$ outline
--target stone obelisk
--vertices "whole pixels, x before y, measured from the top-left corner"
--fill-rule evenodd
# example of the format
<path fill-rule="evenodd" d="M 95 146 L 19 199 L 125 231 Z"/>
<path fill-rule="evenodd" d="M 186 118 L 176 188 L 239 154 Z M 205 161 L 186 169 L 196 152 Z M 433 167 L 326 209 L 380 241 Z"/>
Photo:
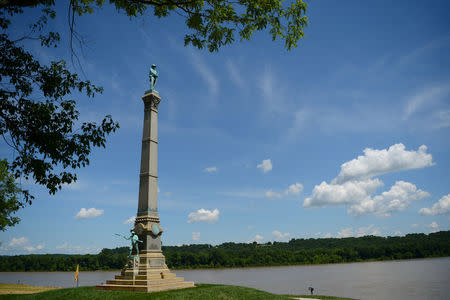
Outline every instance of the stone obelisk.
<path fill-rule="evenodd" d="M 142 98 L 144 105 L 144 114 L 142 144 L 140 174 L 138 209 L 135 224 L 132 230 L 139 238 L 140 242 L 138 243 L 139 253 L 133 248 L 133 255 L 129 257 L 127 265 L 125 266 L 120 275 L 116 276 L 114 280 L 108 280 L 106 284 L 97 286 L 98 289 L 113 290 L 144 291 L 147 292 L 186 288 L 195 286 L 193 282 L 186 282 L 181 278 L 170 272 L 165 262 L 165 258 L 162 252 L 161 245 L 161 236 L 163 231 L 160 225 L 160 221 L 158 211 L 158 183 L 157 162 L 158 140 L 158 107 L 161 99 L 158 93 L 154 88 L 158 76 L 156 70 L 156 66 L 152 65 L 150 72 L 150 90 L 146 92 Z"/>

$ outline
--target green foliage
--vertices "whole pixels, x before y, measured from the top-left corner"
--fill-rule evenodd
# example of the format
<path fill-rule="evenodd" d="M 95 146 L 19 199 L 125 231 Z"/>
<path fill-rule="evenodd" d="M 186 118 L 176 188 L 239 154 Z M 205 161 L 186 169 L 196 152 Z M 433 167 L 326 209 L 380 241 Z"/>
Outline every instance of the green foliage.
<path fill-rule="evenodd" d="M 185 35 L 184 41 L 186 46 L 190 44 L 200 49 L 206 48 L 211 52 L 218 51 L 220 47 L 233 43 L 237 35 L 241 40 L 250 40 L 255 32 L 267 29 L 273 40 L 280 39 L 284 41 L 287 50 L 297 46 L 299 40 L 305 36 L 303 31 L 308 24 L 308 19 L 305 14 L 308 4 L 301 0 L 286 1 L 282 0 L 241 0 L 235 1 L 227 0 L 117 0 L 108 0 L 118 11 L 122 11 L 130 17 L 136 17 L 144 14 L 148 8 L 153 9 L 154 16 L 161 18 L 167 17 L 171 13 L 176 13 L 184 17 L 188 31 Z M 71 0 L 72 11 L 79 16 L 93 13 L 95 8 L 101 8 L 107 0 Z M 6 0 L 4 5 L 8 7 L 34 5 L 40 4 L 49 7 L 54 5 L 54 1 L 37 0 L 33 1 L 26 0 L 10 1 Z"/>
<path fill-rule="evenodd" d="M 55 13 L 51 8 L 55 1 L 16 1 L 17 5 L 4 6 L 5 0 L 0 5 L 0 84 L 0 133 L 6 143 L 14 149 L 14 158 L 9 164 L 5 162 L 8 170 L 17 178 L 32 178 L 34 182 L 44 185 L 52 195 L 65 184 L 70 184 L 77 179 L 74 170 L 89 164 L 89 155 L 94 147 L 105 147 L 106 137 L 120 126 L 112 120 L 110 116 L 106 116 L 100 124 L 86 122 L 80 125 L 76 125 L 79 115 L 75 100 L 66 99 L 74 93 L 83 93 L 89 97 L 102 92 L 102 88 L 93 85 L 88 81 L 80 80 L 77 74 L 71 73 L 67 68 L 64 60 L 54 61 L 47 65 L 42 65 L 32 54 L 25 50 L 23 44 L 23 40 L 39 40 L 42 47 L 57 47 L 60 38 L 58 32 L 47 32 L 45 28 L 49 19 L 55 18 Z M 10 17 L 24 12 L 18 5 L 27 4 L 31 6 L 40 4 L 44 6 L 40 18 L 30 26 L 30 34 L 13 40 L 8 31 L 11 24 Z M 18 222 L 19 218 L 8 218 L 9 214 L 24 205 L 17 200 L 17 189 L 16 195 L 0 212 L 1 220 L 5 225 L 12 226 Z M 33 196 L 23 189 L 24 203 L 30 203 Z M 6 199 L 9 194 L 1 195 Z"/>
<path fill-rule="evenodd" d="M 367 236 L 358 238 L 300 239 L 293 239 L 288 242 L 278 242 L 263 244 L 249 243 L 225 243 L 218 246 L 203 244 L 176 246 L 162 246 L 168 267 L 174 269 L 267 266 L 284 265 L 319 264 L 353 262 L 357 262 L 373 260 L 387 260 L 450 256 L 450 230 L 427 234 L 409 234 L 403 237 L 383 237 Z M 0 271 L 74 271 L 78 263 L 81 271 L 98 270 L 120 269 L 125 265 L 128 253 L 128 246 L 114 249 L 103 249 L 98 255 L 63 255 L 57 254 L 6 256 L 0 257 Z"/>
<path fill-rule="evenodd" d="M 0 160 L 0 230 L 4 231 L 8 226 L 13 226 L 21 220 L 17 217 L 11 215 L 25 205 L 24 203 L 20 201 L 20 197 L 24 191 L 17 187 L 14 176 L 8 172 L 8 164 L 7 160 Z"/>

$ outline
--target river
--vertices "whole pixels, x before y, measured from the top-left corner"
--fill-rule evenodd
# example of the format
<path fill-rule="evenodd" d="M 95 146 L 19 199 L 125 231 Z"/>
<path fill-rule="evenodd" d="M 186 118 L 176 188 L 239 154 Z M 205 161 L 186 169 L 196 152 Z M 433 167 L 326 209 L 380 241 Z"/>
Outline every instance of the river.
<path fill-rule="evenodd" d="M 224 269 L 176 270 L 176 274 L 196 283 L 214 283 L 245 286 L 267 291 L 276 294 L 307 294 L 309 286 L 313 287 L 315 294 L 321 294 L 364 299 L 382 300 L 389 299 L 403 300 L 442 299 L 450 299 L 450 257 L 442 258 L 356 263 L 340 264 L 249 268 Z M 73 276 L 75 272 L 0 272 L 0 282 L 7 283 L 22 283 L 41 286 L 53 286 L 70 287 L 74 286 Z M 97 271 L 95 272 L 80 272 L 79 279 L 79 284 L 92 286 L 113 278 L 119 271 Z"/>

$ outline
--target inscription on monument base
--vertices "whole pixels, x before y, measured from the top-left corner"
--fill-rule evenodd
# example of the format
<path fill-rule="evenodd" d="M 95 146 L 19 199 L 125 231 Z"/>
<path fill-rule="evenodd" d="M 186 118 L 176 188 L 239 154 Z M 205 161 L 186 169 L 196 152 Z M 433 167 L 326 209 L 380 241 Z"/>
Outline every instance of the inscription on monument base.
<path fill-rule="evenodd" d="M 164 259 L 162 258 L 158 259 L 154 259 L 150 260 L 149 265 L 151 267 L 163 267 L 164 265 Z"/>

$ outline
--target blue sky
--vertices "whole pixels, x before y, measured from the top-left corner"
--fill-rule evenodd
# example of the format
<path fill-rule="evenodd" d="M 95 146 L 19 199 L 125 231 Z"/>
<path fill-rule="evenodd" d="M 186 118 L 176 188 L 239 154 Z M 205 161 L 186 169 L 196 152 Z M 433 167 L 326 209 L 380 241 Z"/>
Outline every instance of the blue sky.
<path fill-rule="evenodd" d="M 450 229 L 450 29 L 448 1 L 389 1 L 361 2 L 310 1 L 307 13 L 310 23 L 298 48 L 287 52 L 281 41 L 272 42 L 267 32 L 257 33 L 251 41 L 239 42 L 213 53 L 182 46 L 185 27 L 181 18 L 175 15 L 159 20 L 152 17 L 150 11 L 145 16 L 131 20 L 108 6 L 92 15 L 78 18 L 78 30 L 86 39 L 82 65 L 87 78 L 104 88 L 104 93 L 91 100 L 82 96 L 77 98 L 82 120 L 98 120 L 109 113 L 122 127 L 109 138 L 106 149 L 96 149 L 91 156 L 91 165 L 78 171 L 78 181 L 51 197 L 44 189 L 29 182 L 21 182 L 37 196 L 33 204 L 19 212 L 22 222 L 0 234 L 0 254 L 45 253 L 97 253 L 100 249 L 127 245 L 113 233 L 126 234 L 132 225 L 124 223 L 136 214 L 143 112 L 142 94 L 148 89 L 148 70 L 152 63 L 157 64 L 160 77 L 157 85 L 162 101 L 159 108 L 159 207 L 164 245 L 200 243 L 287 241 L 292 238 L 344 237 L 371 234 L 385 236 Z M 44 50 L 37 44 L 27 44 L 43 62 L 64 58 L 68 62 L 66 4 L 58 7 L 57 18 L 52 25 L 63 33 L 61 48 Z M 16 20 L 16 32 L 20 34 L 36 14 L 33 9 Z M 0 144 L 0 155 L 12 159 L 14 152 L 4 144 Z"/>

